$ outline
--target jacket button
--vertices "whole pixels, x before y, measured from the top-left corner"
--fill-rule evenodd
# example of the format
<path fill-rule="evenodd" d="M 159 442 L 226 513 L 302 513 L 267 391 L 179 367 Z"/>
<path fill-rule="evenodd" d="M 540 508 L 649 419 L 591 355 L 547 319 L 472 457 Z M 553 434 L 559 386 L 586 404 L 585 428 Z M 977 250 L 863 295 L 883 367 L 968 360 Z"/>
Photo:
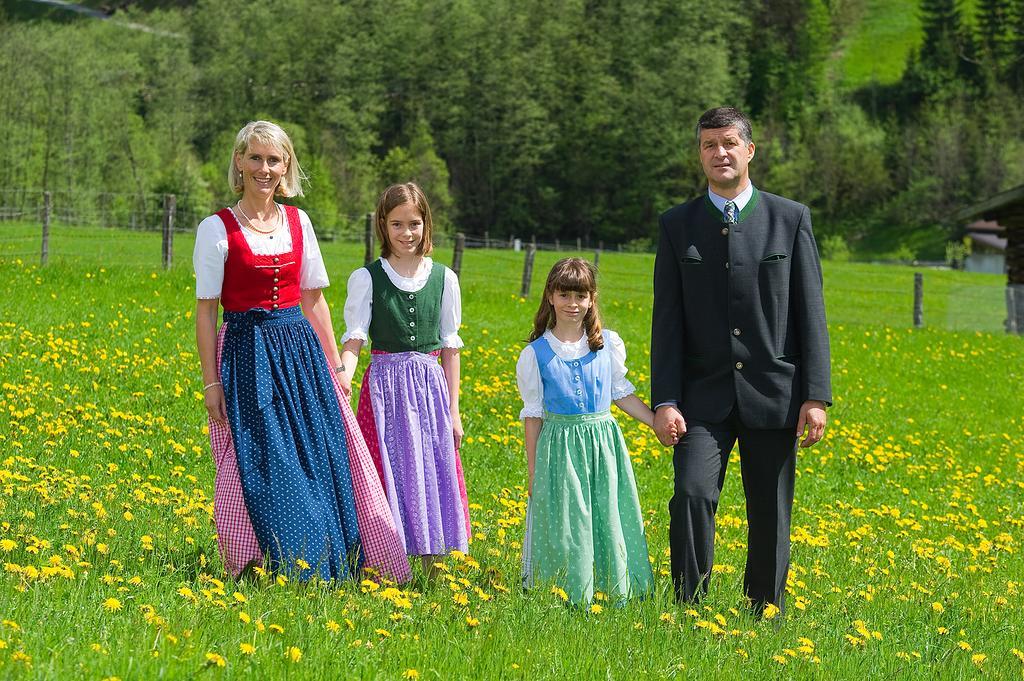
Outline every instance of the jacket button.
<path fill-rule="evenodd" d="M 729 269 L 730 265 L 729 262 L 726 262 L 725 264 L 725 268 L 728 269 Z"/>
<path fill-rule="evenodd" d="M 732 330 L 732 334 L 735 336 L 740 336 L 741 334 L 741 332 L 739 328 L 735 328 Z"/>
<path fill-rule="evenodd" d="M 721 231 L 721 234 L 724 235 L 728 235 L 729 231 L 729 228 L 727 227 L 723 227 Z"/>
<path fill-rule="evenodd" d="M 735 368 L 738 370 L 742 370 L 744 365 L 743 364 L 742 362 L 736 362 L 735 364 Z"/>

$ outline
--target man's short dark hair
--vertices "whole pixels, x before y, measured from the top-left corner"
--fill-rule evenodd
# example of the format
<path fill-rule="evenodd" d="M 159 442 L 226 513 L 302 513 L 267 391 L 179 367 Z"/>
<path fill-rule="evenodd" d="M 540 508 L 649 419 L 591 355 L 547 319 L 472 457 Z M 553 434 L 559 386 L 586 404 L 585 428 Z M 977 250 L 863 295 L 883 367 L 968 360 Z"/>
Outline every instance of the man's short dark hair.
<path fill-rule="evenodd" d="M 696 127 L 696 137 L 699 144 L 701 131 L 707 129 L 717 129 L 729 127 L 736 127 L 743 141 L 748 144 L 752 143 L 752 126 L 747 116 L 737 109 L 732 107 L 716 107 L 705 112 L 700 118 Z"/>

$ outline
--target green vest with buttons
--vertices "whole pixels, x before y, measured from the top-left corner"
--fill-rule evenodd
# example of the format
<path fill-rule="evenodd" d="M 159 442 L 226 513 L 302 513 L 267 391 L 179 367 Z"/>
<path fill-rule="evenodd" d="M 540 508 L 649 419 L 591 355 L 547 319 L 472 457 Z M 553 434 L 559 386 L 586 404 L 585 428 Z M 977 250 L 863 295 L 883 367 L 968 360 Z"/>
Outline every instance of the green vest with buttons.
<path fill-rule="evenodd" d="M 422 289 L 414 292 L 403 291 L 392 282 L 384 270 L 382 262 L 379 258 L 367 266 L 372 282 L 372 310 L 369 334 L 372 349 L 391 353 L 412 351 L 427 353 L 441 349 L 440 326 L 441 301 L 444 289 L 445 267 L 437 262 L 433 263 L 426 283 Z"/>

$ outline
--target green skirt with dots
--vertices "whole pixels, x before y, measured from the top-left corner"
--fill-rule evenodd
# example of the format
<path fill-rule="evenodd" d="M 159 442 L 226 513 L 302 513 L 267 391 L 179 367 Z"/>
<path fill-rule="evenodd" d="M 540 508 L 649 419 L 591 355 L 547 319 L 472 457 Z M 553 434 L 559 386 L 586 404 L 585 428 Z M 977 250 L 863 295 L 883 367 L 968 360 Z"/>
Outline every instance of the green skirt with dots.
<path fill-rule="evenodd" d="M 612 603 L 649 594 L 653 588 L 653 577 L 636 486 L 629 455 L 621 430 L 609 411 L 574 415 L 545 414 L 536 452 L 533 488 L 528 508 L 523 551 L 523 586 L 560 587 L 572 603 L 589 604 L 597 592 L 602 592 Z"/>

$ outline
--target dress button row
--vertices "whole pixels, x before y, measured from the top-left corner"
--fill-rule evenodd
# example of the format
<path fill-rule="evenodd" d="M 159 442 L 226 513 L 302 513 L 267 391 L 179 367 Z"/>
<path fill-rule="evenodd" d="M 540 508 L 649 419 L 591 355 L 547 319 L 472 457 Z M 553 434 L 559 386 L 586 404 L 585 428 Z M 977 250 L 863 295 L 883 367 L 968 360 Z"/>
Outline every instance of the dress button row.
<path fill-rule="evenodd" d="M 273 311 L 274 310 L 277 310 L 279 307 L 280 306 L 276 303 L 275 302 L 272 306 Z"/>
<path fill-rule="evenodd" d="M 273 279 L 273 283 L 277 284 L 279 282 L 279 278 L 275 276 Z"/>
<path fill-rule="evenodd" d="M 582 390 L 580 389 L 578 389 L 575 391 L 577 395 L 581 395 L 582 394 Z"/>
<path fill-rule="evenodd" d="M 275 264 L 279 263 L 279 259 L 278 257 L 274 257 L 273 259 L 273 263 Z"/>
<path fill-rule="evenodd" d="M 407 295 L 410 300 L 414 299 L 414 294 L 411 293 Z"/>
<path fill-rule="evenodd" d="M 576 382 L 580 382 L 581 378 L 579 375 L 575 375 L 574 377 L 574 381 Z"/>
<path fill-rule="evenodd" d="M 410 313 L 414 313 L 415 312 L 415 308 L 414 307 L 410 307 L 409 310 Z"/>
<path fill-rule="evenodd" d="M 410 335 L 409 337 L 410 341 L 414 341 L 416 340 L 416 336 L 414 335 Z"/>
<path fill-rule="evenodd" d="M 415 326 L 415 322 L 414 321 L 410 321 L 409 324 L 410 327 L 414 327 Z"/>
<path fill-rule="evenodd" d="M 275 295 L 272 295 L 271 299 L 274 301 L 278 300 L 279 296 L 277 294 L 273 294 Z"/>
<path fill-rule="evenodd" d="M 276 275 L 280 273 L 280 268 L 274 268 L 274 274 Z"/>
<path fill-rule="evenodd" d="M 272 287 L 272 291 L 277 292 L 279 289 L 279 287 L 275 285 L 275 286 Z"/>
<path fill-rule="evenodd" d="M 580 365 L 579 361 L 574 361 L 572 364 L 572 366 L 577 367 Z"/>
<path fill-rule="evenodd" d="M 581 401 L 581 402 L 578 403 L 578 406 L 581 408 L 585 408 L 585 403 Z"/>

